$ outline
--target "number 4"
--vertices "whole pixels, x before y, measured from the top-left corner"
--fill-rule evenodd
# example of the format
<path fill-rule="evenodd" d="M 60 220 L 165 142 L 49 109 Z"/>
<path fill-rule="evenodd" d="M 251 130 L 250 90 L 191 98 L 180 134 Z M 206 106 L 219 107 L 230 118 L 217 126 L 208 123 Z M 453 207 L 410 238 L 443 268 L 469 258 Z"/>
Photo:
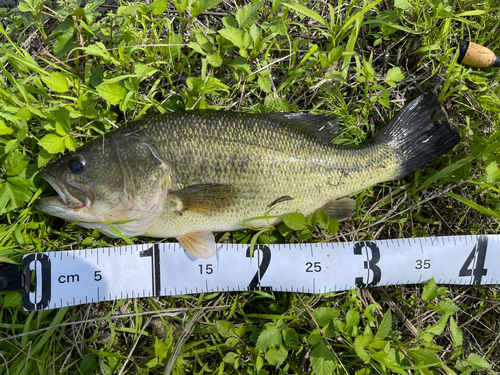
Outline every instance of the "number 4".
<path fill-rule="evenodd" d="M 468 277 L 473 276 L 473 285 L 481 284 L 482 276 L 487 276 L 487 269 L 484 268 L 487 246 L 488 237 L 482 236 L 478 238 L 478 243 L 474 247 L 465 262 L 461 268 L 459 273 L 459 277 Z"/>

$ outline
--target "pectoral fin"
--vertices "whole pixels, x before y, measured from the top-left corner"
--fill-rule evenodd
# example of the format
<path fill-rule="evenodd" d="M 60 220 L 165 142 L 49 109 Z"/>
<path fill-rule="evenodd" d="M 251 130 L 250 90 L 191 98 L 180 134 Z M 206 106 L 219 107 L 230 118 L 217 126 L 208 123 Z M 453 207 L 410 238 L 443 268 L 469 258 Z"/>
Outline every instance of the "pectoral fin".
<path fill-rule="evenodd" d="M 178 199 L 181 203 L 180 211 L 187 211 L 205 214 L 212 214 L 230 207 L 235 201 L 238 195 L 237 189 L 228 184 L 200 184 L 186 187 L 186 188 L 176 191 L 170 193 L 170 199 Z"/>
<path fill-rule="evenodd" d="M 214 256 L 216 252 L 216 245 L 213 233 L 209 231 L 205 231 L 203 232 L 199 232 L 189 233 L 176 237 L 176 238 L 184 249 L 190 254 L 199 258 L 206 259 L 210 258 Z"/>
<path fill-rule="evenodd" d="M 335 217 L 338 221 L 342 221 L 352 217 L 356 209 L 356 201 L 350 198 L 340 198 L 342 199 L 333 200 L 329 202 L 321 208 L 328 213 L 330 217 Z"/>

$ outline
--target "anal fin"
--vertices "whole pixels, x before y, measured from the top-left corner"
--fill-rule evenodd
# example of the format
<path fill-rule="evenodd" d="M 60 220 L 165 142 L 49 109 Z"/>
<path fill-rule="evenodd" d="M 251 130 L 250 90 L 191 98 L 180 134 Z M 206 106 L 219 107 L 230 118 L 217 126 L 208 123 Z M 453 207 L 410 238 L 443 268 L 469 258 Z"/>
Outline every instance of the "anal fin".
<path fill-rule="evenodd" d="M 214 256 L 216 252 L 216 245 L 214 236 L 212 232 L 208 231 L 201 232 L 197 232 L 189 233 L 176 237 L 176 238 L 184 249 L 190 254 L 199 258 L 206 259 L 210 258 Z"/>
<path fill-rule="evenodd" d="M 329 202 L 321 208 L 327 212 L 330 217 L 335 217 L 339 222 L 347 219 L 353 216 L 356 209 L 356 201 L 351 198 L 340 198 L 342 199 L 333 200 Z"/>

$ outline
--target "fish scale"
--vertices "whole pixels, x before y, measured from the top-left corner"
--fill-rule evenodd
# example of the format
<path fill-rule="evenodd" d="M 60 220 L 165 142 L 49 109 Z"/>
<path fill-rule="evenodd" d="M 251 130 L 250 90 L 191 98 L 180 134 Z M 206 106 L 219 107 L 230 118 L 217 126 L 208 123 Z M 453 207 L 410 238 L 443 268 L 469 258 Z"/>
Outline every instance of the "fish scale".
<path fill-rule="evenodd" d="M 41 199 L 37 206 L 43 211 L 100 231 L 110 236 L 116 236 L 116 229 L 128 236 L 176 237 L 187 252 L 206 259 L 216 253 L 213 231 L 230 231 L 245 227 L 243 223 L 257 228 L 280 222 L 276 216 L 296 212 L 308 215 L 322 207 L 331 215 L 343 220 L 352 215 L 356 204 L 349 196 L 376 183 L 398 179 L 410 173 L 450 149 L 459 142 L 458 132 L 446 122 L 440 122 L 439 102 L 431 96 L 422 96 L 412 102 L 387 124 L 370 143 L 360 146 L 338 146 L 331 143 L 332 138 L 339 133 L 335 120 L 325 115 L 291 114 L 253 114 L 218 111 L 191 111 L 163 114 L 132 123 L 87 144 L 50 165 L 41 174 L 54 188 L 60 196 Z M 274 217 L 262 219 L 266 213 Z"/>

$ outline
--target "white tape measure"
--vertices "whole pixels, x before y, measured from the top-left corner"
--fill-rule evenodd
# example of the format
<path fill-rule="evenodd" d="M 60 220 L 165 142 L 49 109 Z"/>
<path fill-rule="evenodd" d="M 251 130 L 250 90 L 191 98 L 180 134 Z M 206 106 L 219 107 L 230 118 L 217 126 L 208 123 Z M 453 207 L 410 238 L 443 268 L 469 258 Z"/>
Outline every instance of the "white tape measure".
<path fill-rule="evenodd" d="M 23 303 L 25 310 L 42 310 L 117 299 L 190 294 L 213 292 L 258 290 L 284 292 L 321 293 L 333 292 L 365 287 L 421 283 L 434 277 L 437 283 L 469 285 L 474 284 L 498 284 L 500 279 L 500 236 L 496 235 L 479 236 L 459 236 L 370 241 L 359 242 L 273 245 L 256 245 L 252 259 L 249 245 L 219 244 L 216 256 L 207 260 L 195 258 L 187 253 L 176 243 L 165 243 L 82 250 L 36 253 L 24 255 L 22 269 L 22 287 Z"/>

